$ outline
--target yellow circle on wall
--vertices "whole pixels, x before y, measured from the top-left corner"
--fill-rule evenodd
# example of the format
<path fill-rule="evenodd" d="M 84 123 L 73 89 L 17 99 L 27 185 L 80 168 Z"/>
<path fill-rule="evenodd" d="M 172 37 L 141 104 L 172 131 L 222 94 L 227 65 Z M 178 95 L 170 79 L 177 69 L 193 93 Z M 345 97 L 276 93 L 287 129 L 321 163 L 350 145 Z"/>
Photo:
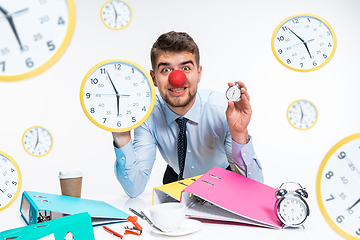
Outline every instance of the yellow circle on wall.
<path fill-rule="evenodd" d="M 336 47 L 336 37 L 334 31 L 328 22 L 318 16 L 311 14 L 299 14 L 290 17 L 282 21 L 275 29 L 272 36 L 271 45 L 274 56 L 282 65 L 291 70 L 302 72 L 307 72 L 316 70 L 326 65 L 334 55 Z"/>
<path fill-rule="evenodd" d="M 359 192 L 360 172 L 360 133 L 356 133 L 343 139 L 334 145 L 325 156 L 321 163 L 317 174 L 316 183 L 316 191 L 317 201 L 322 214 L 326 221 L 332 228 L 334 230 L 343 237 L 350 240 L 360 240 L 360 228 L 359 224 L 360 212 L 360 196 Z"/>
<path fill-rule="evenodd" d="M 62 56 L 69 44 L 74 30 L 75 22 L 75 9 L 73 0 L 57 0 L 59 1 L 31 0 L 24 1 L 16 0 L 12 0 L 1 5 L 1 10 L 3 19 L 2 24 L 4 27 L 1 34 L 3 39 L 0 42 L 1 55 L 0 64 L 0 80 L 5 81 L 13 81 L 25 79 L 33 77 L 43 72 L 49 68 Z"/>
<path fill-rule="evenodd" d="M 20 191 L 22 182 L 20 170 L 16 162 L 8 155 L 4 152 L 0 151 L 0 180 L 1 178 L 0 185 L 0 211 L 4 210 L 12 204 L 16 199 Z"/>
<path fill-rule="evenodd" d="M 132 19 L 132 10 L 130 6 L 127 2 L 120 0 L 109 0 L 103 5 L 101 9 L 100 14 L 101 19 L 105 26 L 113 30 L 120 30 L 126 28 L 130 23 Z"/>

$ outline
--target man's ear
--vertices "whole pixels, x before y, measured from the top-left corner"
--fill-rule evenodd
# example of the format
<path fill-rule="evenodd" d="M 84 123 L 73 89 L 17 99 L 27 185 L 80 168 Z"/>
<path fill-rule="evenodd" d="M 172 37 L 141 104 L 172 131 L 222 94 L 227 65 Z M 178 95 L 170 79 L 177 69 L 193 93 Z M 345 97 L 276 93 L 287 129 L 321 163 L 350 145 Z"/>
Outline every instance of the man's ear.
<path fill-rule="evenodd" d="M 198 78 L 197 82 L 199 83 L 201 79 L 202 67 L 202 66 L 201 64 L 198 68 Z"/>
<path fill-rule="evenodd" d="M 154 84 L 155 87 L 157 87 L 156 79 L 155 76 L 155 72 L 152 70 L 150 70 L 150 75 Z"/>

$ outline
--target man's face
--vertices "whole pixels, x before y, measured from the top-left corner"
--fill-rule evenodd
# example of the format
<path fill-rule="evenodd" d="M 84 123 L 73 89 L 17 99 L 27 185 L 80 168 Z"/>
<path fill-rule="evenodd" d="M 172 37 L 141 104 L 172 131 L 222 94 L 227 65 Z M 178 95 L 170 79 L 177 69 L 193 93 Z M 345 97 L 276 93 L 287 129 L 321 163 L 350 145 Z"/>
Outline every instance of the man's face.
<path fill-rule="evenodd" d="M 195 55 L 191 53 L 187 52 L 182 52 L 178 53 L 172 52 L 167 52 L 160 55 L 157 60 L 155 69 L 150 71 L 151 76 L 153 80 L 155 86 L 158 87 L 158 90 L 161 96 L 168 105 L 171 110 L 180 115 L 184 115 L 192 106 L 194 103 L 197 90 L 197 86 L 200 81 L 201 76 L 202 66 L 197 66 L 195 59 Z M 184 72 L 186 76 L 186 81 L 183 87 L 179 88 L 175 88 L 171 86 L 168 80 L 169 74 L 174 70 L 180 70 Z"/>

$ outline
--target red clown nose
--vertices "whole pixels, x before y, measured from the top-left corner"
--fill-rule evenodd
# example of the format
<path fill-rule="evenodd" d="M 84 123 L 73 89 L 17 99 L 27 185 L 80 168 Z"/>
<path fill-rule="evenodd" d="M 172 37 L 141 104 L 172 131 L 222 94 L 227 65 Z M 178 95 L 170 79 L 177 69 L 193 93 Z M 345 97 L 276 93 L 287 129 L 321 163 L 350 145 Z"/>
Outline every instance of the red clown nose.
<path fill-rule="evenodd" d="M 179 88 L 183 86 L 185 84 L 186 80 L 186 75 L 180 70 L 173 70 L 169 75 L 168 80 L 171 86 L 176 87 L 174 88 Z"/>

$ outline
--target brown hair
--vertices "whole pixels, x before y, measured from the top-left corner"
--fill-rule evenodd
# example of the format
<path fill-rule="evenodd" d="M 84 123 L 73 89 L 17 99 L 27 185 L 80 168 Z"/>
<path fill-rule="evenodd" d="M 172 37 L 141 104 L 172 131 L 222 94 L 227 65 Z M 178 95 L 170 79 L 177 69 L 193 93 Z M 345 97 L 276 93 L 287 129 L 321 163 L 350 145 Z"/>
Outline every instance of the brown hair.
<path fill-rule="evenodd" d="M 200 62 L 199 48 L 195 42 L 188 34 L 184 32 L 180 32 L 170 31 L 159 36 L 159 37 L 153 45 L 151 51 L 151 60 L 153 71 L 157 67 L 155 66 L 158 56 L 166 52 L 182 52 L 186 51 L 191 53 L 195 55 L 195 60 L 198 67 Z"/>

